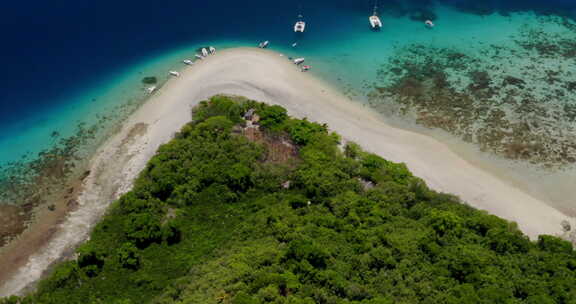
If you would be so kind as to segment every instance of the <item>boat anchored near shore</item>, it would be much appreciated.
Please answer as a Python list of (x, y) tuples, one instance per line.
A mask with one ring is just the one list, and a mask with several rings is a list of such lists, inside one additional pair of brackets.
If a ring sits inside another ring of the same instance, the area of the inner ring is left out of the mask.
[(267, 48), (270, 42), (267, 40), (268, 41), (264, 41), (260, 43), (259, 42), (259, 46), (257, 47), (262, 48)]
[(157, 90), (157, 86), (151, 86), (147, 88), (146, 87), (146, 92), (149, 94), (151, 94)]
[(180, 73), (176, 71), (170, 71), (169, 73), (171, 76), (178, 77), (180, 76)]

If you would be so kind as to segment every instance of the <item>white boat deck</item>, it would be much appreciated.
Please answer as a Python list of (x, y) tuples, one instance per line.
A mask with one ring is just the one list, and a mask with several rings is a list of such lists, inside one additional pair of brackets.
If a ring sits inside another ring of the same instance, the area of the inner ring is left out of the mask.
[(303, 21), (299, 21), (295, 23), (294, 30), (295, 32), (299, 32), (303, 33), (304, 32), (306, 27), (306, 23)]
[(373, 15), (369, 17), (369, 21), (372, 28), (380, 28), (382, 27), (382, 23), (380, 19), (377, 15)]

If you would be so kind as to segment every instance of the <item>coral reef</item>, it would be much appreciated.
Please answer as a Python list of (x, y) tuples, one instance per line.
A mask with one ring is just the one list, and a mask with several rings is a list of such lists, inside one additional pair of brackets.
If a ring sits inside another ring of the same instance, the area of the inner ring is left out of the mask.
[(385, 114), (400, 115), (425, 127), (442, 129), (472, 143), (478, 144), (483, 151), (489, 151), (513, 160), (521, 160), (546, 166), (559, 166), (576, 163), (576, 39), (576, 31), (571, 21), (558, 17), (538, 17), (543, 22), (555, 22), (561, 30), (552, 34), (536, 27), (526, 25), (505, 44), (486, 46), (479, 43), (473, 51), (454, 48), (439, 48), (427, 45), (412, 45), (397, 49), (395, 55), (379, 68), (379, 84), (374, 85), (368, 97), (371, 105)]

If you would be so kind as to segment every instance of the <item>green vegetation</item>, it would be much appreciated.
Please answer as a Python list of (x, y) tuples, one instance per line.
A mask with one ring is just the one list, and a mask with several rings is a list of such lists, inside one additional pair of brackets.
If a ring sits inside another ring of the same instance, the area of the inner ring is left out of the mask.
[[(6, 299), (0, 303), (163, 303), (219, 303), (242, 304), (277, 303), (303, 304), (464, 303), (576, 303), (576, 256), (570, 243), (551, 236), (541, 236), (537, 242), (531, 242), (511, 223), (460, 203), (454, 196), (431, 191), (402, 164), (396, 164), (362, 151), (357, 145), (350, 143), (341, 150), (339, 137), (320, 124), (289, 118), (281, 107), (216, 96), (195, 109), (194, 118), (171, 142), (161, 147), (137, 180), (133, 189), (116, 202), (95, 229), (90, 240), (78, 249), (78, 259), (60, 264), (49, 277), (41, 282), (36, 292), (25, 298)], [(249, 141), (242, 116), (250, 109), (256, 109), (265, 140)], [(269, 157), (273, 144), (290, 141), (298, 148), (298, 156), (282, 162), (274, 161)]]

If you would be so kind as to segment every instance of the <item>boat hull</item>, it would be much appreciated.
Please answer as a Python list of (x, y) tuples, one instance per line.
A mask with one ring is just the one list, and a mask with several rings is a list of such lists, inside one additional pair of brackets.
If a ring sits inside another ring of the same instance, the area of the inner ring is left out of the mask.
[(374, 30), (378, 30), (382, 27), (382, 23), (379, 17), (377, 16), (370, 16), (369, 18), (369, 22), (372, 29)]

